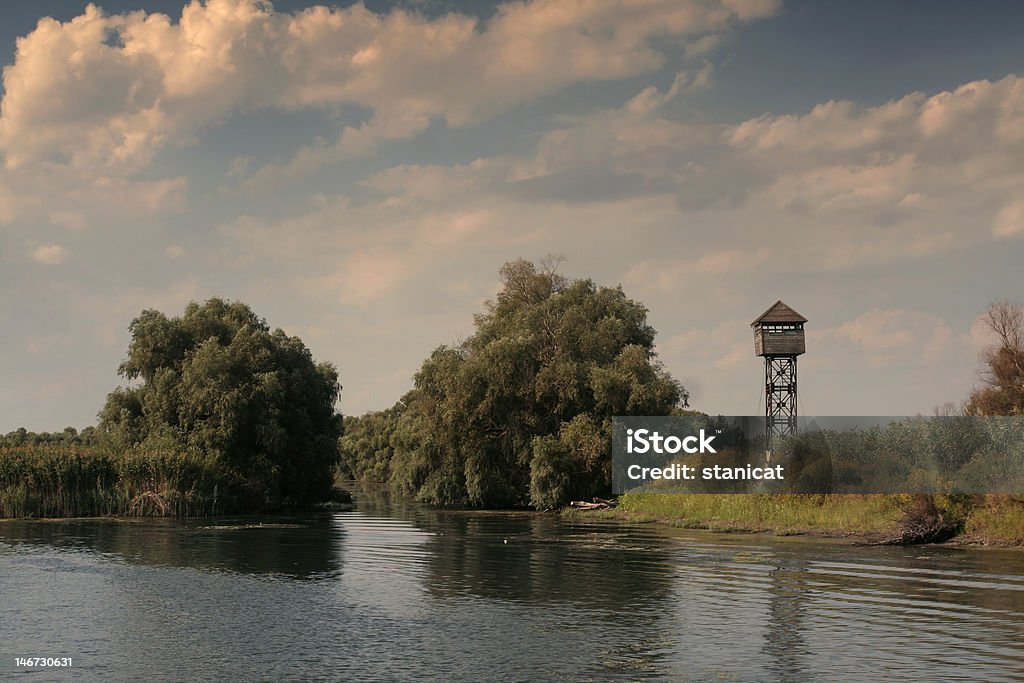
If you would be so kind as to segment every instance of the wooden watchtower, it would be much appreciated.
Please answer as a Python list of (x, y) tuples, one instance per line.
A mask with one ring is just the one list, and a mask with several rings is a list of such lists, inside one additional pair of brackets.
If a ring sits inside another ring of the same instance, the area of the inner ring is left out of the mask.
[(805, 340), (804, 325), (808, 320), (779, 299), (751, 324), (754, 336), (755, 354), (765, 358), (765, 392), (766, 448), (770, 449), (774, 438), (797, 434), (797, 357), (805, 352)]

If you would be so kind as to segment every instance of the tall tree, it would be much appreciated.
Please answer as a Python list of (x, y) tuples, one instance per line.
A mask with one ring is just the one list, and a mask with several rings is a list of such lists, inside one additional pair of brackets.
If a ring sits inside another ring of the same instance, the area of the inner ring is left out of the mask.
[(982, 378), (983, 384), (972, 392), (965, 407), (965, 413), (979, 415), (1015, 415), (1024, 414), (1024, 306), (1003, 300), (992, 303), (980, 319), (995, 338), (995, 344), (982, 352), (981, 357), (984, 367)]
[(198, 449), (218, 456), (237, 479), (239, 492), (256, 504), (281, 500), (303, 501), (323, 499), (330, 491), (343, 421), (334, 409), (341, 390), (336, 369), (330, 363), (316, 363), (300, 339), (271, 328), (244, 303), (213, 298), (202, 304), (190, 303), (182, 316), (170, 318), (157, 310), (144, 310), (130, 325), (131, 343), (118, 372), (128, 380), (140, 381), (139, 385), (120, 388), (110, 394), (100, 416), (99, 430), (124, 447), (142, 444), (161, 447)]
[(541, 509), (578, 497), (605, 493), (610, 483), (611, 418), (616, 415), (662, 415), (687, 402), (687, 393), (658, 362), (654, 349), (655, 330), (647, 323), (645, 307), (627, 298), (620, 288), (599, 287), (588, 279), (570, 281), (557, 272), (558, 263), (517, 260), (500, 269), (504, 287), (475, 319), (475, 334), (456, 347), (440, 346), (423, 364), (415, 379), (415, 389), (405, 397), (402, 413), (391, 440), (394, 451), (390, 482), (397, 488), (432, 503), (484, 506), (532, 505)]

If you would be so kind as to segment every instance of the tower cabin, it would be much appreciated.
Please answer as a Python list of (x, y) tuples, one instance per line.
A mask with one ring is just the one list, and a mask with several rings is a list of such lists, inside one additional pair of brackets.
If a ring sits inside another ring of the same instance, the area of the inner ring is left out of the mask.
[(779, 356), (794, 357), (805, 353), (805, 342), (804, 325), (808, 320), (784, 303), (780, 299), (750, 324), (754, 333), (755, 355), (764, 357)]

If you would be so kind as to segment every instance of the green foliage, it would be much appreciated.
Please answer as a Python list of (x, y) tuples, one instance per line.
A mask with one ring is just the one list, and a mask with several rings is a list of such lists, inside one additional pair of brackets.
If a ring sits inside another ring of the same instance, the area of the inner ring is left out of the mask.
[(807, 433), (792, 437), (780, 445), (781, 452), (790, 454), (787, 480), (792, 491), (821, 491), (868, 490), (882, 493), (967, 492), (991, 491), (1010, 492), (1024, 490), (1024, 421), (1014, 417), (952, 416), (931, 418), (918, 417), (906, 418), (868, 429), (828, 430)]
[(539, 509), (545, 509), (557, 506), (568, 498), (571, 487), (570, 475), (573, 465), (569, 449), (555, 436), (535, 437), (530, 468), (530, 503)]
[(616, 415), (664, 415), (686, 403), (687, 393), (658, 362), (653, 349), (655, 331), (647, 324), (645, 307), (627, 298), (620, 288), (599, 287), (589, 280), (570, 281), (553, 271), (522, 260), (506, 264), (501, 270), (503, 288), (475, 319), (475, 333), (457, 347), (441, 346), (426, 359), (415, 379), (415, 388), (404, 399), (390, 438), (393, 454), (391, 486), (427, 502), (444, 505), (509, 506), (528, 504), (541, 508), (607, 491), (610, 482), (611, 418)]
[(1024, 546), (1024, 497), (1004, 495), (990, 495), (982, 497), (981, 501), (974, 505), (964, 525), (966, 537), (981, 542), (1004, 543)]
[(722, 531), (772, 531), (780, 535), (803, 533), (845, 536), (850, 534), (873, 535), (890, 535), (899, 531), (902, 511), (899, 496), (883, 495), (728, 494), (676, 494), (631, 492), (619, 498), (619, 507), (607, 515), (637, 521), (658, 521), (685, 528), (701, 528)]
[(316, 363), (300, 339), (271, 328), (245, 304), (213, 298), (202, 304), (190, 303), (181, 317), (169, 318), (159, 311), (146, 310), (130, 324), (131, 344), (118, 372), (127, 379), (141, 383), (112, 391), (100, 415), (99, 430), (114, 448), (125, 451), (137, 448), (205, 454), (218, 460), (250, 508), (283, 501), (306, 502), (325, 499), (330, 494), (342, 423), (334, 408), (340, 391), (336, 369), (328, 363)]
[(339, 441), (340, 458), (338, 468), (338, 474), (344, 478), (364, 481), (387, 482), (391, 473), (390, 469), (393, 451), (390, 441), (397, 426), (397, 419), (401, 414), (401, 403), (390, 409), (368, 413), (360, 417), (346, 417), (344, 423), (344, 435)]
[(38, 433), (30, 432), (23, 427), (4, 435), (0, 435), (0, 448), (8, 448), (26, 446), (58, 445), (63, 446), (87, 446), (97, 443), (98, 439), (95, 427), (90, 426), (85, 428), (80, 432), (74, 428), (69, 426), (60, 432), (46, 432)]
[(171, 515), (176, 516), (194, 516), (237, 511), (237, 502), (230, 497), (230, 478), (216, 457), (193, 452), (184, 453), (136, 449), (119, 453), (100, 447), (77, 447), (61, 444), (0, 448), (0, 517), (59, 517), (104, 515), (137, 516)]

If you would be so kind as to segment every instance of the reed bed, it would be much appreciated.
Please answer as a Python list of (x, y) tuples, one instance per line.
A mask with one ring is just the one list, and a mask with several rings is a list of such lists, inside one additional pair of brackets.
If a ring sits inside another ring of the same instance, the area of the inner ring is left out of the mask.
[(197, 453), (134, 449), (120, 453), (98, 447), (55, 445), (0, 448), (0, 517), (149, 516), (205, 516), (232, 511), (231, 479), (216, 457)]

